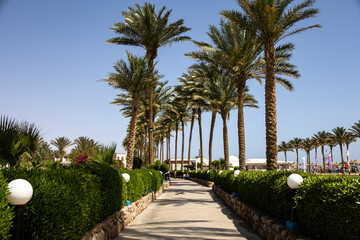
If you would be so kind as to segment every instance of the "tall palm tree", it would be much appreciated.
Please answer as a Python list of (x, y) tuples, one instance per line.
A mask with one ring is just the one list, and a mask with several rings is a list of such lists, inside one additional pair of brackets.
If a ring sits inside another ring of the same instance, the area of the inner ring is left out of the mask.
[(295, 149), (297, 157), (297, 163), (296, 168), (297, 172), (299, 170), (299, 166), (298, 151), (301, 148), (303, 140), (301, 138), (297, 138), (295, 137), (294, 139), (290, 140), (290, 142), (291, 146)]
[(306, 27), (296, 28), (295, 26), (299, 21), (313, 17), (317, 15), (319, 11), (315, 8), (311, 8), (315, 1), (313, 0), (307, 0), (297, 5), (292, 6), (293, 0), (237, 0), (242, 12), (232, 10), (228, 11), (222, 11), (221, 15), (250, 32), (256, 34), (257, 38), (261, 43), (264, 48), (266, 66), (265, 81), (265, 110), (266, 114), (265, 118), (266, 122), (266, 148), (267, 166), (268, 170), (276, 170), (277, 158), (277, 142), (276, 85), (276, 81), (275, 77), (276, 71), (276, 48), (275, 46), (278, 42), (286, 37), (311, 28), (320, 27), (320, 25), (314, 25)]
[(302, 142), (301, 148), (305, 150), (307, 155), (307, 169), (310, 174), (311, 170), (311, 167), (310, 162), (311, 164), (310, 157), (310, 151), (314, 148), (314, 144), (312, 140), (313, 139), (307, 138), (305, 138)]
[[(137, 57), (128, 52), (127, 51), (128, 63), (123, 60), (118, 61), (114, 67), (116, 71), (115, 73), (110, 73), (107, 79), (102, 79), (105, 81), (111, 86), (116, 89), (119, 89), (128, 93), (131, 100), (130, 102), (131, 106), (131, 118), (129, 126), (129, 139), (127, 149), (126, 165), (128, 169), (132, 169), (133, 163), (135, 140), (136, 132), (137, 116), (141, 97), (146, 91), (146, 83), (151, 76), (151, 70), (149, 70), (147, 66), (147, 62), (145, 57)], [(124, 98), (120, 97), (112, 103), (114, 104), (124, 104)]]
[[(135, 3), (135, 8), (129, 7), (127, 12), (121, 12), (125, 19), (125, 23), (117, 23), (110, 29), (121, 35), (120, 37), (112, 38), (106, 42), (122, 45), (140, 46), (146, 50), (146, 56), (149, 68), (152, 69), (154, 65), (154, 60), (156, 59), (159, 48), (177, 42), (188, 40), (190, 40), (190, 37), (181, 35), (191, 29), (183, 26), (183, 18), (172, 23), (169, 23), (169, 18), (172, 10), (167, 11), (164, 5), (157, 14), (155, 11), (155, 4), (145, 3), (143, 7)], [(154, 79), (148, 83), (149, 106), (149, 116), (148, 121), (149, 135), (150, 163), (153, 163), (153, 115), (152, 111), (153, 91), (155, 84), (155, 79)]]
[(346, 155), (347, 153), (347, 162), (349, 167), (350, 167), (349, 162), (350, 162), (349, 149), (349, 145), (354, 142), (356, 142), (356, 137), (351, 133), (353, 132), (346, 132), (346, 133), (345, 137), (344, 142), (346, 146), (347, 150)]
[[(214, 26), (210, 26), (210, 30), (208, 34), (212, 41), (213, 45), (205, 42), (195, 42), (195, 45), (201, 48), (201, 51), (188, 53), (187, 56), (216, 65), (220, 65), (223, 70), (229, 73), (233, 81), (237, 88), (238, 98), (238, 131), (239, 153), (239, 165), (241, 170), (245, 170), (245, 142), (244, 119), (243, 109), (246, 85), (247, 80), (252, 79), (257, 79), (261, 84), (261, 78), (263, 78), (264, 66), (264, 61), (261, 57), (262, 47), (260, 43), (256, 40), (256, 36), (235, 24), (221, 20), (220, 25), (220, 29)], [(290, 44), (277, 47), (277, 66), (276, 70), (277, 75), (285, 75), (296, 78), (298, 77), (298, 73), (291, 64), (287, 63), (291, 55), (289, 53), (294, 47)], [(289, 90), (292, 89), (291, 83), (277, 76), (277, 81)]]
[(291, 143), (289, 142), (282, 141), (282, 143), (281, 141), (278, 147), (278, 151), (280, 152), (284, 152), (285, 158), (285, 170), (287, 170), (287, 152), (291, 151), (291, 152), (293, 151), (293, 147)]
[(57, 137), (59, 138), (55, 138), (55, 140), (51, 140), (51, 145), (54, 145), (58, 150), (60, 157), (60, 162), (64, 161), (63, 160), (63, 158), (66, 153), (66, 148), (74, 144), (69, 138), (65, 137)]
[(360, 138), (360, 119), (357, 123), (356, 121), (353, 126), (352, 125), (350, 129), (349, 129), (353, 134), (356, 138)]
[(343, 153), (343, 145), (345, 142), (346, 137), (347, 133), (345, 128), (343, 127), (337, 127), (333, 129), (332, 128), (332, 133), (333, 133), (332, 137), (334, 141), (338, 144), (339, 144), (341, 157), (342, 167), (342, 172), (344, 173), (345, 168), (344, 164)]
[(317, 141), (319, 145), (320, 147), (321, 145), (321, 150), (323, 158), (323, 172), (325, 172), (325, 156), (324, 147), (327, 143), (327, 138), (328, 136), (326, 132), (324, 131), (320, 131), (318, 132), (313, 136)]

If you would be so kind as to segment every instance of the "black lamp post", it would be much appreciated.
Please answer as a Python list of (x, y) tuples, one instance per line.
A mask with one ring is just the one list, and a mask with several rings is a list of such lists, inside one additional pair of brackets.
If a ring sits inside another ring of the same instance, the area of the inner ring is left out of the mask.
[(303, 180), (302, 176), (296, 173), (292, 174), (288, 177), (287, 182), (288, 186), (292, 189), (292, 199), (291, 221), (286, 221), (286, 223), (287, 229), (292, 230), (298, 230), (301, 228), (299, 224), (294, 221), (298, 221), (297, 220), (295, 216), (296, 212), (295, 211), (295, 202), (294, 197), (297, 189), (299, 189), (301, 184), (303, 181)]
[(24, 240), (24, 219), (25, 205), (31, 198), (33, 194), (33, 189), (30, 183), (23, 179), (18, 179), (11, 181), (8, 185), (9, 190), (10, 194), (5, 197), (9, 200), (11, 205), (14, 205), (15, 215), (14, 224), (10, 231), (12, 236), (11, 239), (14, 240)]

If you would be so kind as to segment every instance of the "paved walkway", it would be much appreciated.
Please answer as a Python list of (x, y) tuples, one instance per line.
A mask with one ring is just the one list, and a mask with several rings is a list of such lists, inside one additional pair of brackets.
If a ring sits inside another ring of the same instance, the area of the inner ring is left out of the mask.
[(261, 240), (258, 236), (248, 230), (248, 226), (229, 209), (222, 202), (209, 188), (200, 185), (191, 181), (179, 179), (172, 179), (170, 188), (166, 190), (163, 194), (137, 217), (121, 234), (121, 236), (116, 240), (145, 239), (163, 240), (174, 239), (178, 240), (183, 239), (193, 239), (197, 240), (214, 239), (226, 239), (231, 240), (240, 239)]

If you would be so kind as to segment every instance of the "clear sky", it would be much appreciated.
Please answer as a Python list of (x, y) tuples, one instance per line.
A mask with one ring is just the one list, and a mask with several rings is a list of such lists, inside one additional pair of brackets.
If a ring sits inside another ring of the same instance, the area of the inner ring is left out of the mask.
[[(113, 71), (113, 63), (119, 59), (125, 59), (125, 49), (137, 54), (144, 54), (143, 49), (107, 44), (105, 40), (117, 36), (109, 29), (117, 22), (124, 22), (120, 11), (125, 11), (128, 6), (134, 6), (134, 0), (63, 0), (59, 1), (37, 0), (30, 1), (26, 0), (0, 0), (0, 114), (36, 123), (42, 130), (44, 139), (48, 141), (60, 136), (66, 136), (73, 140), (80, 136), (88, 136), (104, 144), (118, 143), (117, 152), (125, 152), (121, 145), (129, 119), (124, 118), (119, 111), (119, 107), (109, 104), (118, 92), (98, 80), (106, 77), (108, 73)], [(316, 6), (321, 10), (318, 17), (301, 23), (306, 25), (321, 24), (323, 29), (309, 30), (287, 39), (296, 45), (292, 62), (297, 65), (302, 77), (298, 80), (293, 80), (295, 90), (289, 93), (279, 85), (277, 89), (278, 142), (296, 137), (306, 138), (321, 130), (329, 131), (336, 126), (349, 127), (360, 119), (360, 80), (359, 74), (360, 64), (360, 0), (318, 0)], [(168, 0), (152, 0), (158, 9), (163, 6), (173, 10), (171, 16), (172, 22), (183, 17), (186, 26), (192, 28), (187, 34), (195, 40), (208, 41), (207, 34), (209, 24), (217, 25), (220, 19), (219, 12), (223, 9), (239, 9), (235, 0), (184, 0), (180, 1)], [(265, 148), (264, 86), (260, 86), (255, 80), (249, 80), (250, 91), (259, 102), (260, 109), (245, 109), (246, 149), (247, 158), (265, 158)], [(196, 49), (191, 42), (184, 42), (160, 49), (158, 59), (158, 68), (172, 86), (177, 84), (177, 79), (194, 62), (183, 54)], [(237, 130), (237, 112), (233, 111), (228, 122), (230, 154), (238, 155)], [(222, 121), (218, 116), (214, 138), (213, 157), (217, 159), (223, 156)], [(208, 157), (208, 140), (210, 124), (210, 113), (203, 116), (204, 156)], [(360, 158), (360, 143), (350, 144), (351, 159)], [(198, 154), (198, 129), (195, 125), (193, 138), (192, 157)], [(341, 156), (335, 150), (334, 157), (338, 162)], [(185, 138), (187, 143), (189, 131), (189, 127), (185, 131)], [(289, 154), (288, 159), (295, 160), (295, 154)], [(283, 160), (283, 153), (279, 153), (279, 160)], [(141, 6), (145, 1), (137, 1)]]

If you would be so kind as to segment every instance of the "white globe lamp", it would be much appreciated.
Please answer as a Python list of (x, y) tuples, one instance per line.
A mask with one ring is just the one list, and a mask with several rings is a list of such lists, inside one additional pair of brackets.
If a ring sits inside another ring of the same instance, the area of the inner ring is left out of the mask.
[(10, 194), (6, 196), (6, 199), (13, 205), (25, 205), (32, 197), (33, 193), (33, 189), (31, 184), (27, 181), (23, 179), (17, 179), (12, 181), (8, 184), (8, 186), (10, 193)]
[(240, 174), (240, 170), (235, 170), (234, 173), (235, 178)]
[(301, 184), (303, 181), (303, 180), (302, 176), (296, 173), (293, 174), (292, 174), (287, 178), (287, 182), (288, 186), (292, 189), (299, 189)]
[(130, 175), (127, 173), (123, 173), (122, 176), (124, 179), (126, 183), (128, 183), (130, 179)]

